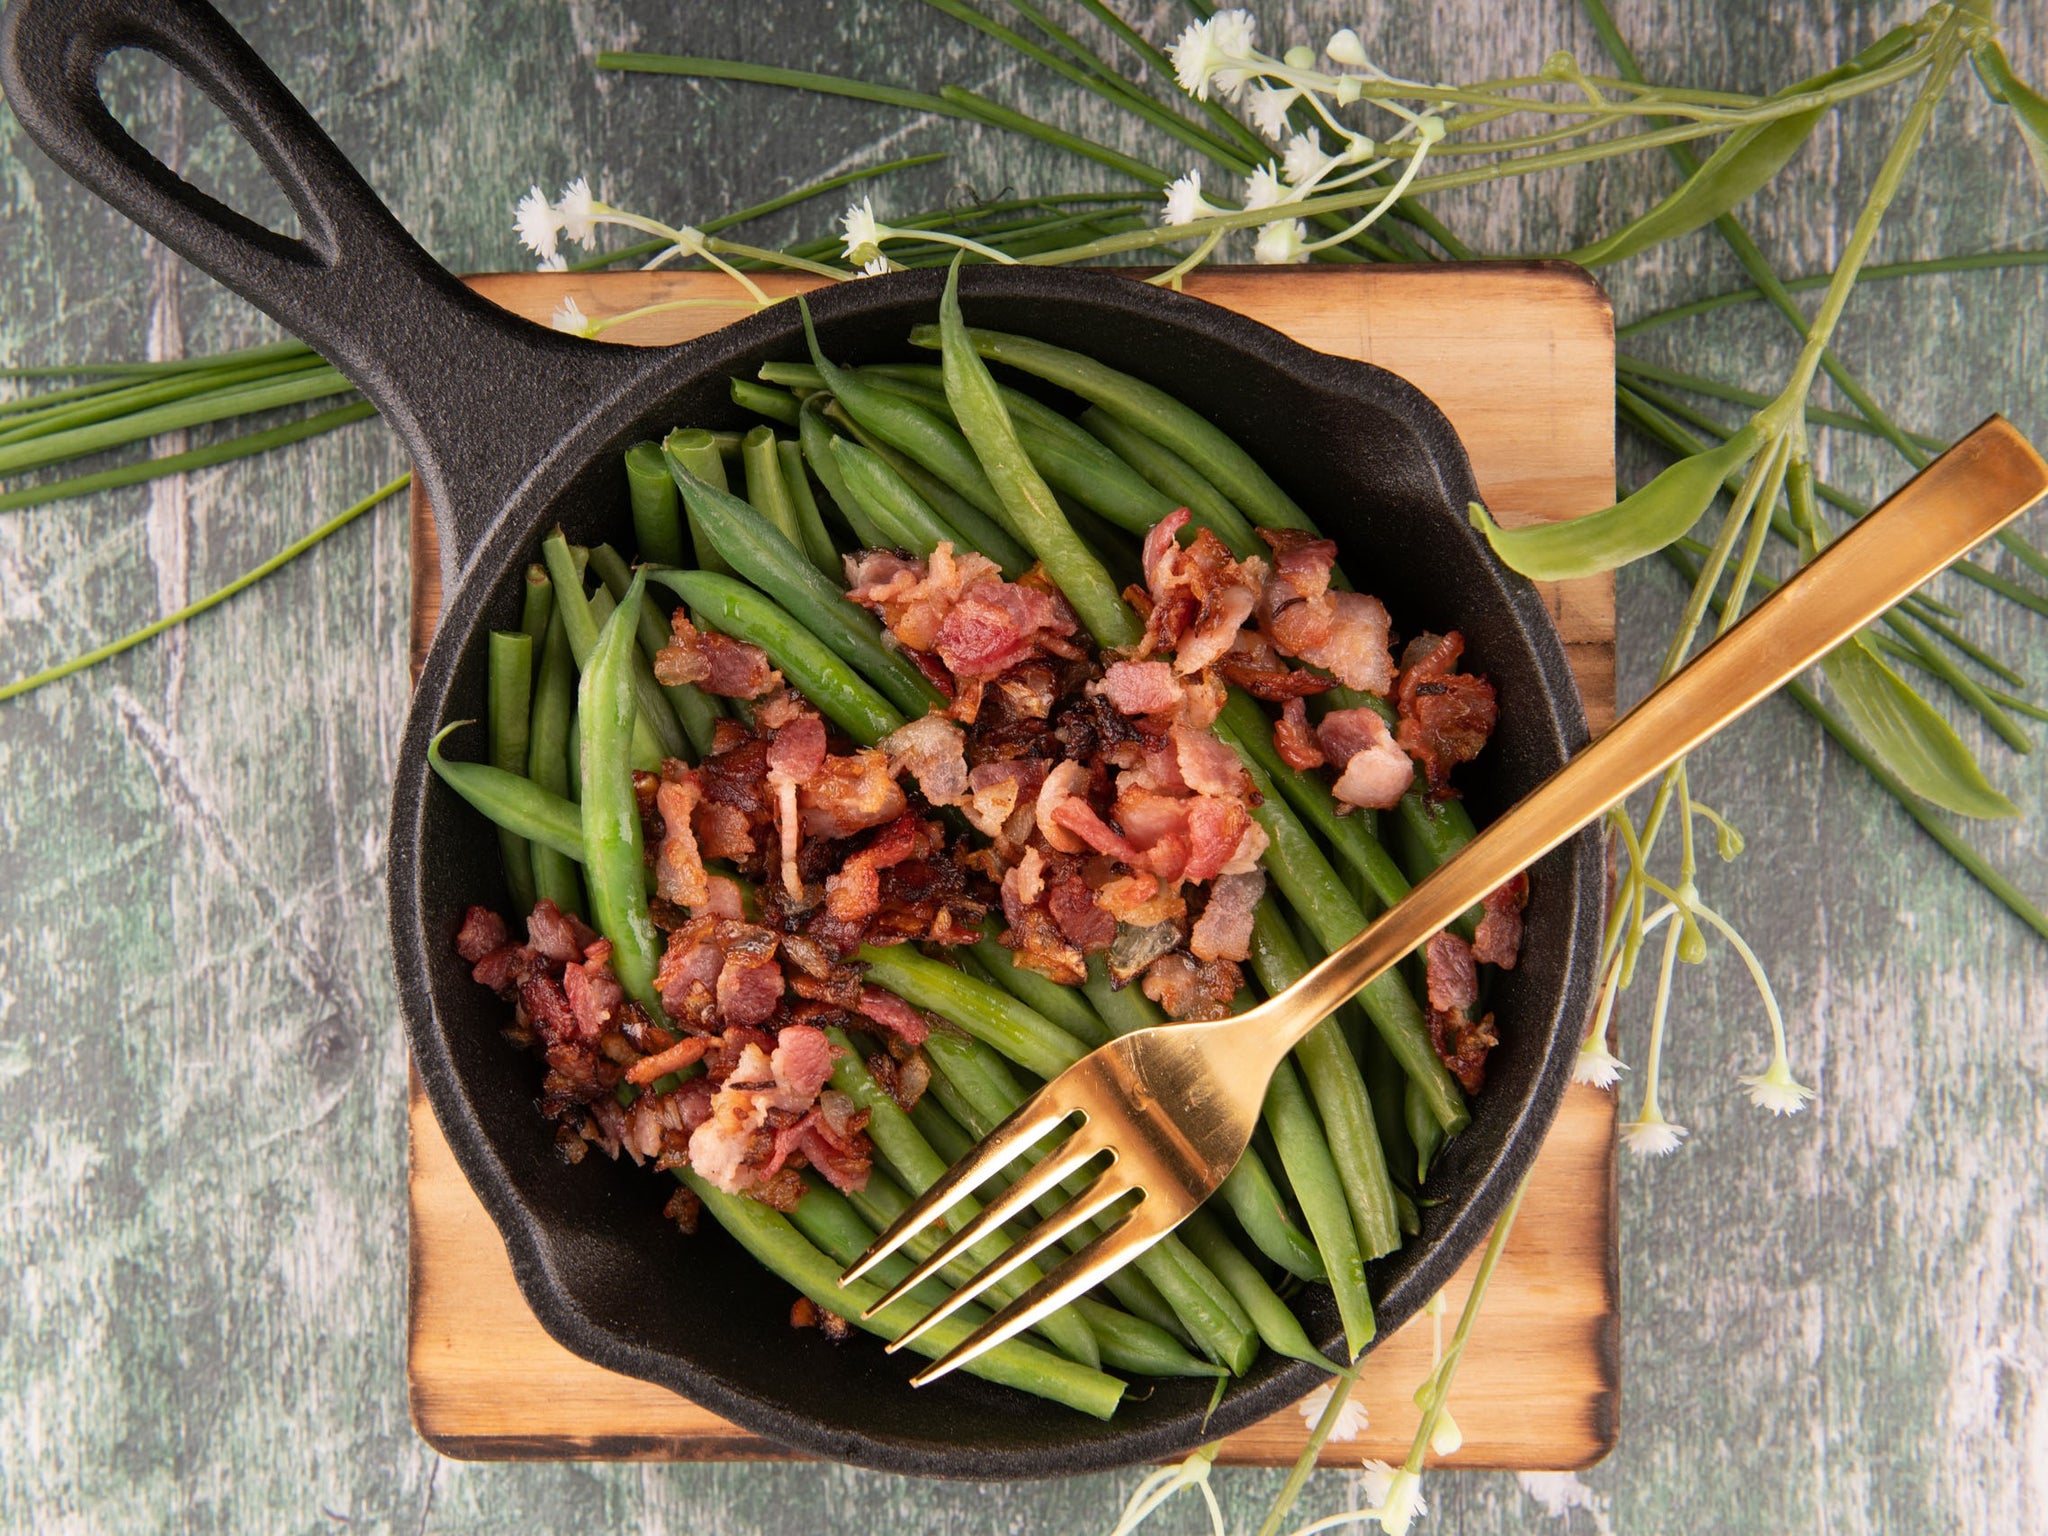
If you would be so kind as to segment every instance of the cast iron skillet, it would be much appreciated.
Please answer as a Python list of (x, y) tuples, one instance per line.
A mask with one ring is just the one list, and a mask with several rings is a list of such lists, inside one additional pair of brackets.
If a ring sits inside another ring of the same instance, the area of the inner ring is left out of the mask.
[[(660, 1215), (668, 1181), (597, 1157), (567, 1167), (534, 1109), (535, 1064), (502, 1041), (503, 1005), (470, 980), (451, 939), (468, 904), (507, 905), (490, 829), (428, 773), (426, 743), (439, 722), (483, 715), (487, 630), (517, 625), (522, 574), (547, 529), (631, 548), (621, 449), (679, 424), (730, 424), (726, 378), (804, 354), (795, 308), (787, 303), (681, 347), (639, 349), (582, 343), (527, 323), (474, 296), (413, 242), (270, 70), (213, 10), (195, 0), (14, 0), (0, 24), (0, 82), (27, 131), (56, 162), (157, 237), (311, 343), (353, 379), (406, 441), (438, 518), (446, 597), (399, 753), (389, 848), (389, 921), (409, 1043), (442, 1129), (506, 1241), (521, 1288), (547, 1331), (581, 1356), (684, 1393), (743, 1426), (814, 1455), (901, 1472), (989, 1479), (1057, 1475), (1172, 1457), (1278, 1409), (1317, 1382), (1320, 1372), (1266, 1356), (1207, 1419), (1205, 1383), (1163, 1383), (1101, 1424), (957, 1375), (921, 1392), (870, 1341), (838, 1346), (787, 1325), (789, 1293), (713, 1228), (687, 1239)], [(1557, 769), (1587, 733), (1560, 643), (1533, 590), (1496, 564), (1463, 515), (1474, 488), (1463, 447), (1430, 401), (1391, 373), (1312, 352), (1231, 312), (1103, 272), (973, 267), (961, 283), (969, 322), (1037, 334), (1169, 387), (1246, 443), (1339, 542), (1349, 571), (1389, 603), (1401, 633), (1457, 626), (1501, 697), (1500, 725), (1468, 788), (1482, 820)], [(1534, 870), (1522, 965), (1495, 990), (1501, 1040), (1470, 1127), (1439, 1157), (1420, 1238), (1372, 1268), (1382, 1338), (1410, 1317), (1478, 1243), (1533, 1156), (1559, 1102), (1591, 989), (1603, 875), (1590, 830)], [(154, 52), (200, 85), (259, 153), (297, 211), (302, 239), (267, 230), (181, 181), (127, 135), (102, 104), (97, 78), (108, 54), (128, 47)], [(925, 272), (839, 284), (811, 301), (827, 350), (842, 362), (901, 355), (910, 325), (935, 317), (939, 277)], [(1309, 1331), (1335, 1353), (1342, 1333), (1325, 1291), (1307, 1301)]]

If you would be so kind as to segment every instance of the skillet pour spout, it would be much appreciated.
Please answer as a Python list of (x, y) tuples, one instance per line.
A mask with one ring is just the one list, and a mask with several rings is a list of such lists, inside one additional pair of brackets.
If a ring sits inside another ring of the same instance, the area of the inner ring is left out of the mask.
[[(615, 348), (550, 333), (480, 300), (418, 247), (256, 54), (201, 0), (14, 0), (0, 20), (0, 83), (32, 138), (89, 188), (323, 352), (375, 402), (411, 449), (442, 533), (444, 605), (396, 760), (386, 888), (398, 991), (414, 1061), (450, 1147), (505, 1240), (516, 1278), (541, 1324), (576, 1354), (685, 1394), (737, 1424), (812, 1455), (906, 1473), (986, 1479), (1055, 1476), (1173, 1458), (1280, 1409), (1323, 1378), (1314, 1366), (1264, 1356), (1210, 1414), (1205, 1381), (1147, 1383), (1107, 1422), (1050, 1411), (964, 1375), (911, 1393), (908, 1361), (787, 1326), (788, 1293), (717, 1230), (686, 1238), (660, 1214), (668, 1186), (644, 1171), (594, 1158), (566, 1166), (534, 1109), (534, 1065), (503, 1042), (503, 1005), (472, 983), (451, 942), (470, 903), (507, 909), (494, 832), (429, 773), (425, 747), (439, 723), (484, 714), (488, 631), (517, 625), (524, 570), (547, 531), (632, 547), (622, 450), (679, 425), (737, 425), (726, 379), (807, 355), (794, 306), (784, 303), (678, 348)], [(1464, 450), (1440, 412), (1412, 386), (1380, 369), (1314, 352), (1235, 313), (1101, 271), (983, 266), (961, 274), (970, 323), (1036, 335), (1171, 390), (1244, 443), (1321, 522), (1355, 577), (1383, 597), (1403, 633), (1456, 627), (1500, 694), (1500, 722), (1467, 790), (1481, 819), (1530, 791), (1587, 738), (1564, 650), (1533, 588), (1499, 567), (1463, 513), (1476, 491)], [(1532, 1159), (1562, 1095), (1592, 990), (1604, 880), (1597, 833), (1588, 830), (1534, 869), (1523, 960), (1493, 998), (1501, 1038), (1469, 1128), (1445, 1148), (1430, 1176), (1421, 1235), (1369, 1270), (1382, 1338), (1396, 1331), (1475, 1249)], [(100, 99), (99, 69), (124, 47), (156, 52), (202, 86), (272, 170), (307, 233), (298, 240), (268, 230), (181, 181), (124, 132)], [(909, 329), (935, 316), (941, 276), (917, 271), (821, 288), (811, 302), (824, 347), (845, 362), (911, 357)], [(1342, 1328), (1325, 1292), (1301, 1298), (1308, 1333), (1337, 1357)]]

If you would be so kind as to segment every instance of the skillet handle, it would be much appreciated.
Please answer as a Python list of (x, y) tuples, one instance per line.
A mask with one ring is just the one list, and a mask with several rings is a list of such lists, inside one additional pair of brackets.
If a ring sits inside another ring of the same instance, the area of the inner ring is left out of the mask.
[[(477, 297), (419, 247), (262, 59), (205, 0), (14, 0), (0, 19), (0, 86), (29, 134), (55, 162), (122, 213), (312, 345), (358, 385), (405, 440), (440, 521), (445, 577), (459, 577), (512, 492), (574, 424), (641, 375), (652, 361), (644, 350), (587, 343), (538, 327)], [(156, 54), (201, 87), (263, 161), (299, 216), (303, 239), (270, 230), (182, 180), (135, 140), (108, 111), (100, 91), (100, 72), (110, 54), (130, 47)]]

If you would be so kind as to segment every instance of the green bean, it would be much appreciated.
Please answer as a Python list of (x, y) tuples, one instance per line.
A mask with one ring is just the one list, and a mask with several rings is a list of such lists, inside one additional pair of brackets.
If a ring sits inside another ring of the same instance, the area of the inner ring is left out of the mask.
[[(501, 771), (523, 775), (526, 768), (532, 677), (531, 639), (525, 632), (492, 631), (489, 635), (487, 721), (491, 765)], [(500, 826), (499, 841), (507, 888), (516, 911), (531, 912), (537, 898), (528, 842), (516, 834)]]
[(584, 869), (594, 927), (612, 943), (612, 968), (626, 993), (665, 1020), (654, 977), (664, 942), (651, 921), (646, 897), (641, 818), (628, 754), (637, 709), (633, 662), (638, 659), (636, 626), (644, 601), (645, 575), (638, 573), (601, 631), (579, 682), (581, 818)]
[(689, 503), (693, 525), (701, 526), (710, 543), (730, 555), (735, 570), (759, 590), (775, 593), (792, 616), (879, 691), (908, 718), (918, 718), (947, 700), (901, 652), (886, 645), (880, 623), (809, 563), (785, 537), (749, 505), (695, 477), (679, 474), (677, 482)]
[(928, 1091), (919, 1097), (909, 1112), (912, 1122), (937, 1154), (950, 1166), (958, 1162), (973, 1150), (976, 1139), (966, 1132), (935, 1095)]
[[(831, 1083), (869, 1113), (867, 1131), (880, 1155), (914, 1194), (921, 1194), (945, 1174), (948, 1164), (935, 1153), (908, 1117), (871, 1074), (843, 1029), (826, 1029), (827, 1038), (844, 1053), (834, 1063)], [(1070, 1357), (1092, 1365), (1099, 1363), (1099, 1349), (1090, 1330), (1070, 1308), (1064, 1308), (1040, 1322), (1035, 1330)], [(999, 1259), (1008, 1245), (993, 1232), (964, 1254), (956, 1284), (982, 1267)], [(989, 1293), (1010, 1302), (1043, 1277), (1037, 1264), (1024, 1263), (989, 1288)], [(979, 1212), (979, 1204), (968, 1198), (957, 1205), (956, 1229)], [(935, 1235), (924, 1249), (928, 1253), (938, 1245)]]
[(1375, 1337), (1376, 1325), (1361, 1252), (1346, 1193), (1345, 1182), (1294, 1060), (1282, 1061), (1268, 1087), (1263, 1110), (1264, 1123), (1272, 1130), (1276, 1152), (1322, 1259), (1342, 1320), (1351, 1357), (1355, 1359)]
[(796, 513), (803, 550), (814, 566), (835, 586), (844, 583), (844, 567), (812, 490), (800, 442), (785, 439), (777, 443), (777, 452), (786, 489)]
[(858, 544), (865, 548), (880, 548), (879, 535), (854, 503), (829, 448), (835, 434), (827, 420), (826, 409), (834, 403), (830, 395), (816, 395), (805, 401), (799, 420), (799, 441), (806, 464), (818, 477), (839, 515), (852, 531)]
[[(580, 806), (581, 788), (580, 722), (579, 711), (572, 706), (568, 728), (569, 749), (566, 755), (566, 771), (568, 784), (567, 797), (571, 803)], [(579, 830), (578, 850), (575, 856), (580, 865), (580, 834)], [(580, 829), (580, 808), (578, 813)]]
[(529, 638), (536, 675), (540, 664), (546, 635), (550, 626), (554, 604), (552, 581), (544, 565), (536, 562), (528, 564), (522, 606), (521, 631)]
[[(820, 1253), (781, 1215), (752, 1198), (724, 1194), (692, 1171), (679, 1169), (679, 1174), (721, 1226), (760, 1263), (828, 1311), (851, 1313), (847, 1320), (886, 1339), (894, 1339), (923, 1317), (925, 1309), (907, 1298), (869, 1319), (861, 1315), (885, 1293), (865, 1280), (842, 1286), (839, 1282), (840, 1265)], [(1126, 1387), (1119, 1379), (1074, 1363), (1022, 1339), (1010, 1339), (963, 1367), (970, 1374), (1059, 1402), (1105, 1420), (1111, 1416)], [(956, 1316), (942, 1320), (908, 1347), (932, 1359), (964, 1342), (972, 1326)]]
[(471, 721), (455, 721), (446, 726), (431, 740), (427, 757), (436, 774), (456, 793), (497, 826), (510, 830), (532, 843), (543, 844), (579, 861), (583, 852), (580, 811), (576, 804), (540, 788), (522, 775), (510, 773), (486, 764), (445, 760), (440, 745), (448, 734)]
[(1405, 1124), (1415, 1151), (1415, 1177), (1418, 1188), (1426, 1184), (1429, 1169), (1444, 1138), (1443, 1133), (1414, 1080), (1410, 1079), (1406, 1086)]
[(1188, 1215), (1178, 1230), (1190, 1250), (1224, 1282), (1251, 1320), (1266, 1347), (1283, 1356), (1327, 1367), (1330, 1362), (1312, 1343), (1296, 1317), (1249, 1261), (1238, 1252), (1214, 1216), (1205, 1208)]
[[(567, 797), (572, 737), (570, 723), (577, 677), (560, 613), (551, 614), (533, 694), (526, 777), (551, 794)], [(537, 898), (550, 900), (562, 911), (581, 915), (585, 912), (578, 861), (544, 844), (529, 844)]]
[[(1222, 1369), (1191, 1356), (1172, 1331), (1084, 1296), (1071, 1304), (1097, 1338), (1105, 1365), (1131, 1373), (1165, 1377), (1225, 1375)], [(871, 1174), (859, 1203), (878, 1231), (895, 1221), (910, 1204), (910, 1197), (887, 1176)], [(898, 1263), (895, 1279), (909, 1272), (909, 1263)], [(866, 1249), (865, 1241), (846, 1262), (850, 1264)], [(857, 1216), (861, 1214), (850, 1201), (847, 1208)], [(926, 1287), (920, 1286), (918, 1293), (921, 1299)], [(926, 1284), (937, 1289), (935, 1281)]]
[[(579, 669), (587, 669), (602, 621), (594, 600), (584, 592), (582, 572), (564, 534), (558, 528), (543, 541), (543, 555), (554, 585), (556, 610), (562, 615), (571, 652)], [(654, 772), (664, 756), (682, 756), (687, 746), (679, 723), (648, 669), (645, 674), (645, 690), (640, 687), (638, 670), (632, 675), (641, 718), (634, 728), (632, 766)], [(608, 593), (601, 593), (607, 606), (612, 602)]]
[(1143, 433), (1097, 407), (1090, 407), (1080, 419), (1084, 427), (1124, 465), (1173, 507), (1188, 507), (1193, 526), (1210, 528), (1241, 559), (1256, 555), (1262, 558), (1267, 550), (1241, 512), (1187, 461)]
[(1107, 1043), (1111, 1036), (1083, 994), (1016, 962), (1016, 955), (991, 935), (986, 935), (975, 943), (969, 952), (992, 983), (1091, 1048)]
[(944, 480), (864, 428), (835, 404), (826, 407), (824, 413), (851, 435), (852, 439), (887, 465), (954, 533), (951, 539), (957, 549), (974, 549), (995, 560), (1008, 580), (1022, 576), (1031, 566), (1031, 555), (1001, 524), (951, 489)]
[[(678, 466), (721, 490), (729, 490), (729, 483), (723, 459), (712, 433), (698, 429), (679, 429), (670, 433), (662, 445), (665, 459), (673, 466)], [(693, 523), (690, 529), (696, 568), (721, 574), (731, 574), (731, 568), (720, 553), (699, 532)]]
[[(1295, 1223), (1258, 1149), (1249, 1147), (1217, 1191), (1255, 1247), (1275, 1264), (1305, 1279), (1326, 1279), (1327, 1270), (1310, 1237)], [(1115, 1036), (1166, 1023), (1165, 1015), (1136, 987), (1113, 988), (1101, 955), (1091, 956), (1084, 990), (1105, 1025)]]
[[(737, 406), (793, 428), (797, 423), (800, 402), (790, 392), (739, 378), (729, 380), (731, 398)], [(742, 453), (746, 449), (743, 438)]]
[[(716, 723), (724, 713), (717, 700), (693, 684), (671, 685), (657, 683), (658, 688), (684, 733), (693, 754), (699, 758), (711, 752), (715, 738)], [(608, 545), (597, 545), (590, 550), (590, 566), (614, 601), (621, 599), (630, 584), (631, 574), (623, 558)], [(670, 639), (670, 633), (655, 604), (643, 601), (636, 633), (640, 649), (648, 668)]]
[[(1307, 516), (1243, 449), (1218, 427), (1167, 392), (1075, 352), (1023, 337), (976, 329), (966, 337), (976, 353), (990, 361), (1001, 362), (1065, 388), (1179, 454), (1257, 525), (1316, 531)], [(919, 347), (939, 348), (944, 316), (940, 326), (918, 325), (910, 340)]]
[(907, 945), (862, 946), (855, 958), (867, 966), (866, 979), (917, 1007), (940, 1015), (1039, 1077), (1050, 1080), (1085, 1055), (1089, 1047), (1007, 993), (939, 961), (926, 958)]
[(848, 490), (869, 521), (884, 537), (886, 547), (899, 548), (927, 559), (941, 542), (962, 552), (971, 547), (970, 542), (947, 523), (879, 456), (856, 442), (843, 438), (833, 440), (831, 450)]
[(1100, 646), (1133, 645), (1143, 629), (1099, 563), (1069, 527), (1048, 486), (1031, 465), (986, 366), (971, 346), (960, 308), (957, 288), (959, 263), (951, 268), (941, 307), (941, 327), (946, 340), (941, 357), (947, 393), (968, 443), (1000, 496), (1011, 524)]
[[(1368, 1088), (1335, 1019), (1324, 1019), (1296, 1050), (1303, 1078), (1323, 1125), (1322, 1140), (1336, 1169), (1356, 1237), (1355, 1255), (1370, 1259), (1392, 1251), (1401, 1243), (1392, 1208), (1392, 1188)], [(1278, 995), (1309, 970), (1309, 962), (1276, 902), (1268, 897), (1255, 910), (1251, 954), (1253, 969), (1269, 995)], [(1327, 1210), (1310, 1214), (1312, 1231), (1317, 1218), (1327, 1219)], [(1349, 1272), (1334, 1258), (1329, 1260), (1334, 1272)]]
[(1408, 1133), (1406, 1119), (1406, 1075), (1376, 1030), (1370, 1027), (1354, 1004), (1339, 1012), (1366, 1086), (1386, 1165), (1396, 1182), (1397, 1206), (1402, 1184), (1408, 1180), (1416, 1161), (1414, 1144)]
[[(1365, 915), (1316, 842), (1280, 798), (1278, 789), (1251, 756), (1240, 756), (1259, 798), (1251, 813), (1269, 836), (1270, 846), (1261, 864), (1327, 954), (1364, 929)], [(1452, 1135), (1470, 1120), (1460, 1089), (1436, 1054), (1423, 1013), (1398, 970), (1388, 970), (1358, 993), (1363, 1008), (1408, 1074), (1421, 1083), (1438, 1122)]]
[[(1259, 1344), (1250, 1320), (1222, 1282), (1173, 1235), (1137, 1257), (1128, 1268), (1150, 1283), (1170, 1308), (1178, 1326), (1212, 1360), (1239, 1374), (1249, 1367)], [(988, 1099), (969, 1103), (962, 1124), (982, 1138), (1023, 1102), (1025, 1092), (1013, 1083), (1004, 1086), (997, 1077), (955, 1079), (965, 1093), (989, 1093)], [(925, 1044), (937, 1074), (963, 1053), (948, 1050), (949, 1041), (935, 1033)], [(1142, 1305), (1116, 1288), (1117, 1274), (1107, 1284), (1127, 1305), (1142, 1311)], [(1085, 1175), (1065, 1181), (1062, 1186), (1070, 1195), (1085, 1186)], [(1038, 1207), (1044, 1213), (1064, 1202), (1052, 1193)], [(1108, 1223), (1099, 1218), (1088, 1230), (1103, 1231)], [(1028, 1152), (1022, 1160), (1034, 1166), (1038, 1156)]]
[(1008, 524), (1008, 510), (962, 430), (941, 420), (901, 396), (862, 380), (855, 371), (832, 365), (819, 348), (806, 304), (799, 298), (811, 356), (825, 390), (835, 397), (842, 409), (866, 431), (920, 463), (983, 512), (1003, 524), (1014, 539), (1022, 536)]
[(742, 461), (745, 479), (745, 499), (795, 547), (801, 549), (802, 534), (796, 520), (795, 508), (782, 477), (780, 459), (775, 447), (776, 439), (772, 429), (764, 426), (751, 429), (742, 441)]
[(625, 453), (629, 498), (638, 555), (645, 562), (675, 565), (683, 564), (683, 533), (678, 496), (667, 469), (666, 457), (659, 444), (649, 441), (634, 443)]

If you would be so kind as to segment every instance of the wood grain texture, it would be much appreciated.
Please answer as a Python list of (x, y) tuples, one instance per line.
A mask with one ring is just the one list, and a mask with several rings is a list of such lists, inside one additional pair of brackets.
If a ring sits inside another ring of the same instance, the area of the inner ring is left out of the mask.
[[(476, 1465), (444, 1459), (416, 1437), (405, 1406), (405, 1067), (383, 924), (382, 861), (392, 765), (409, 697), (407, 522), (394, 504), (201, 621), (0, 713), (0, 1528), (106, 1533), (326, 1531), (492, 1536), (510, 1529), (780, 1536), (790, 1531), (1101, 1532), (1141, 1473), (962, 1488), (817, 1465)], [(1696, 759), (1695, 788), (1749, 840), (1742, 859), (1701, 868), (1705, 897), (1746, 931), (1784, 999), (1794, 1069), (1821, 1097), (1791, 1122), (1759, 1115), (1734, 1081), (1768, 1059), (1762, 1012), (1733, 956), (1681, 969), (1664, 1045), (1663, 1106), (1692, 1132), (1678, 1156), (1620, 1173), (1629, 1404), (1618, 1451), (1585, 1475), (1433, 1475), (1427, 1526), (1471, 1536), (1687, 1532), (2030, 1532), (2048, 1526), (2048, 1224), (2039, 1195), (2048, 1048), (2048, 968), (2040, 942), (1991, 903), (1794, 706), (1774, 703)], [(869, 185), (884, 217), (987, 195), (1113, 187), (1114, 177), (1051, 147), (911, 112), (752, 85), (599, 75), (595, 50), (632, 47), (782, 62), (925, 90), (955, 82), (1182, 172), (1192, 155), (912, 0), (216, 0), (427, 248), (457, 271), (520, 265), (509, 209), (528, 184), (588, 175), (600, 196), (674, 220), (701, 220), (883, 156), (943, 150), (944, 162)], [(245, 570), (405, 467), (391, 434), (372, 422), (268, 459), (0, 518), (0, 675), (17, 677), (171, 610)], [(0, 360), (21, 365), (208, 352), (273, 337), (276, 329), (70, 184), (0, 108)], [(2048, 270), (1867, 286), (1848, 308), (1837, 349), (1907, 426), (1953, 436), (1995, 408), (2048, 437)], [(1554, 48), (1596, 71), (1607, 61), (1573, 0), (1252, 0), (1272, 48), (1358, 26), (1379, 62), (1412, 78), (1469, 81), (1533, 71)], [(1653, 80), (1754, 92), (1829, 68), (1923, 8), (1908, 1), (1611, 0)], [(1964, 72), (1886, 219), (1873, 256), (1885, 261), (2040, 245), (2048, 199), (2010, 123)], [(1783, 274), (1828, 271), (1911, 92), (1891, 89), (1830, 120), (1739, 216)], [(1613, 230), (1675, 185), (1668, 161), (1644, 155), (1436, 199), (1432, 208), (1485, 256), (1565, 250)], [(284, 198), (196, 92), (127, 56), (109, 70), (114, 106), (169, 162), (264, 221), (284, 217)], [(1783, 318), (1752, 304), (1623, 341), (1626, 351), (1762, 391), (1780, 387), (1796, 345)], [(2048, 774), (1943, 702), (2025, 819), (1962, 830), (2038, 901), (2048, 898)], [(1622, 320), (1745, 284), (1721, 239), (1707, 230), (1602, 274)], [(1652, 561), (1618, 577), (1621, 700), (1647, 690), (1681, 599), (1676, 579)], [(2048, 677), (2048, 624), (1951, 578), (1937, 587), (1972, 634), (2035, 682)], [(1868, 499), (1905, 471), (1885, 446), (1832, 430), (1815, 437), (1823, 474)], [(2048, 80), (2048, 8), (1998, 0), (2001, 41), (2023, 79)], [(1213, 1480), (1234, 1532), (1253, 1529), (1282, 1474), (1226, 1467)], [(1619, 1011), (1625, 1115), (1641, 1101), (1648, 988)], [(1365, 1502), (1357, 1472), (1314, 1475), (1291, 1521), (1308, 1522)], [(762, 245), (829, 232), (837, 197), (745, 228)], [(1161, 42), (1186, 22), (1184, 0), (1108, 0)], [(1199, 1500), (1184, 1494), (1147, 1536), (1208, 1532)], [(1628, 438), (1622, 481), (1636, 486), (1662, 461)], [(1083, 26), (1137, 80), (1144, 68)]]
[[(1188, 291), (1266, 322), (1311, 347), (1388, 366), (1435, 398), (1465, 440), (1483, 496), (1512, 521), (1565, 519), (1602, 505), (1612, 482), (1612, 318), (1603, 293), (1577, 269), (1500, 266), (1420, 271), (1370, 268), (1202, 273)], [(437, 1450), (466, 1458), (755, 1459), (788, 1454), (664, 1389), (604, 1370), (569, 1353), (544, 1333), (519, 1294), (499, 1234), (460, 1175), (416, 1080), (410, 1091), (408, 1378), (414, 1424)], [(1460, 1465), (1537, 1471), (1587, 1467), (1611, 1449), (1619, 1418), (1619, 1324), (1615, 1296), (1614, 1107), (1610, 1095), (1574, 1088), (1535, 1166), (1521, 1221), (1495, 1278), (1454, 1402), (1465, 1438)], [(731, 285), (718, 275), (651, 273), (570, 278), (531, 274), (480, 275), (470, 283), (507, 309), (543, 321), (566, 293), (599, 319), (682, 298), (725, 297)], [(1326, 1462), (1349, 1462), (1362, 1453), (1398, 1462), (1415, 1432), (1414, 1389), (1430, 1368), (1431, 1323), (1420, 1318), (1374, 1351), (1357, 1394), (1372, 1426), (1363, 1440), (1326, 1447)], [(1612, 582), (1595, 579), (1545, 588), (1596, 721), (1612, 719)], [(439, 604), (439, 561), (430, 509), (416, 493), (412, 518), (414, 664), (430, 644)], [(1225, 1441), (1219, 1459), (1230, 1464), (1291, 1465), (1307, 1438), (1306, 1422), (1291, 1408)], [(717, 311), (697, 308), (652, 315), (606, 334), (645, 344), (680, 341), (716, 327)], [(1479, 1260), (1475, 1254), (1446, 1291), (1458, 1308)], [(813, 286), (787, 278), (781, 291)]]

